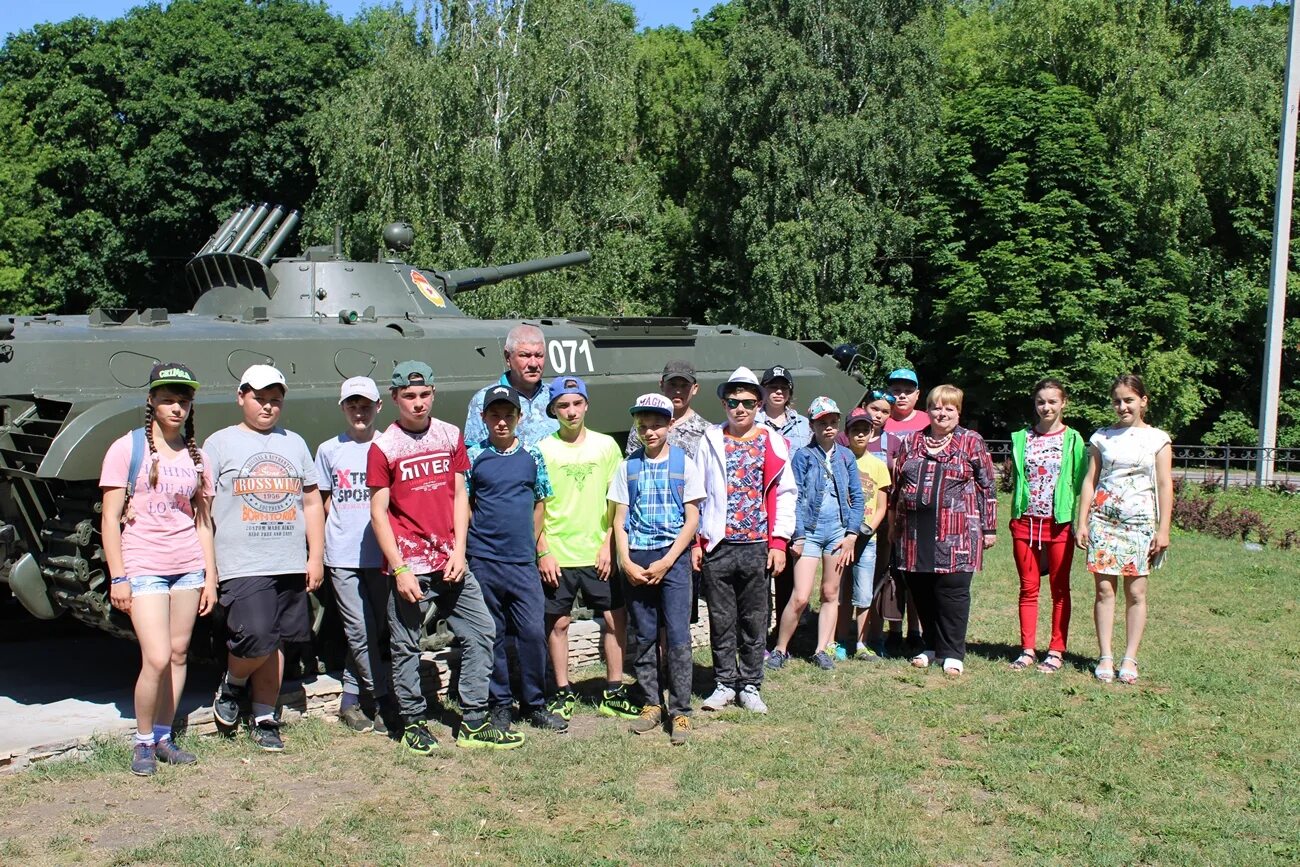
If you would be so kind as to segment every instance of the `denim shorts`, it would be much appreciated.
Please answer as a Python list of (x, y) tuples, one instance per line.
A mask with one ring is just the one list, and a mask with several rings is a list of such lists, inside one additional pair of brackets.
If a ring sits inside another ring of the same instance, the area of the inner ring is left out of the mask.
[(205, 577), (205, 571), (201, 569), (190, 573), (169, 575), (146, 575), (130, 577), (130, 585), (133, 596), (138, 596), (167, 593), (179, 590), (198, 590), (203, 588)]
[(874, 536), (869, 540), (863, 540), (859, 537), (857, 556), (853, 564), (852, 603), (855, 608), (865, 609), (871, 606), (874, 596), (874, 584), (877, 554), (876, 538)]
[(825, 529), (819, 528), (806, 535), (803, 541), (802, 557), (819, 557), (835, 548), (846, 535), (844, 527), (837, 525), (833, 525)]

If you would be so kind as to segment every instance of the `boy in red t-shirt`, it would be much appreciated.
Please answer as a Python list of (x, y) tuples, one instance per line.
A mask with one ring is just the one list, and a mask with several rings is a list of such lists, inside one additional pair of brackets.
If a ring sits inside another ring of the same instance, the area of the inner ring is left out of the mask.
[(463, 645), (458, 690), (463, 719), (455, 740), (460, 747), (510, 749), (522, 745), (522, 736), (494, 728), (487, 718), (488, 683), (491, 671), (495, 629), (477, 580), (466, 568), (466, 541), (469, 518), (469, 504), (465, 478), (470, 465), (459, 429), (429, 416), (434, 398), (433, 371), (423, 362), (407, 361), (395, 366), (390, 391), (400, 418), (372, 442), (367, 468), (372, 526), (384, 559), (384, 570), (395, 581), (388, 612), (391, 640), (393, 685), (402, 718), (404, 744), (413, 754), (430, 755), (439, 744), (428, 728), (428, 707), (421, 688), (419, 672), (419, 639), (431, 603)]

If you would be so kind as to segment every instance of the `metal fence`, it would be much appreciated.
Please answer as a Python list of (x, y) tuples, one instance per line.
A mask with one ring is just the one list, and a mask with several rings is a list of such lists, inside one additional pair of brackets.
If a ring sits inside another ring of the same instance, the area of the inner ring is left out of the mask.
[[(1284, 448), (1264, 449), (1253, 446), (1218, 446), (1173, 444), (1173, 469), (1175, 478), (1206, 484), (1253, 486), (1257, 484), (1257, 467), (1259, 460), (1272, 457), (1274, 464), (1272, 485), (1300, 486), (1300, 448)], [(1011, 440), (988, 440), (987, 444), (996, 467), (1001, 473), (1004, 463), (1011, 458)]]

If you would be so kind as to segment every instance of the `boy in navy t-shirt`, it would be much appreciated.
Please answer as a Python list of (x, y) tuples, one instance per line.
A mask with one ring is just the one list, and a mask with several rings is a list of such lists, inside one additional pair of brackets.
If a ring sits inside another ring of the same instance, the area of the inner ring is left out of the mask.
[(520, 712), (535, 727), (562, 732), (569, 727), (563, 718), (545, 708), (544, 694), (547, 651), (544, 621), (545, 602), (537, 562), (546, 552), (536, 550), (544, 519), (544, 500), (553, 495), (544, 460), (535, 446), (524, 446), (514, 433), (521, 415), (519, 394), (509, 385), (496, 385), (486, 391), (481, 415), (488, 432), (487, 439), (468, 447), (470, 470), (465, 479), (470, 496), (471, 514), (467, 547), (470, 570), (477, 576), (496, 627), (489, 705), (492, 724), (503, 731), (510, 731), (513, 697), (506, 654), (507, 636), (514, 636), (521, 688)]

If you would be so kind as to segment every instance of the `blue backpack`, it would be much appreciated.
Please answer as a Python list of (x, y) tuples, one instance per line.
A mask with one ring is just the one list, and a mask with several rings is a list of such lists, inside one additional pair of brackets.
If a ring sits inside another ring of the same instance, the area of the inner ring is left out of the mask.
[[(669, 445), (668, 467), (669, 471), (669, 488), (675, 504), (679, 510), (684, 508), (684, 493), (686, 453), (678, 447)], [(638, 501), (639, 485), (639, 478), (645, 464), (645, 452), (643, 447), (636, 450), (627, 460), (627, 480), (629, 503), (629, 521), (631, 508)]]
[(135, 482), (142, 467), (147, 448), (145, 429), (141, 427), (131, 431), (131, 454), (123, 507), (123, 515), (126, 515), (126, 507), (129, 503), (134, 493)]

